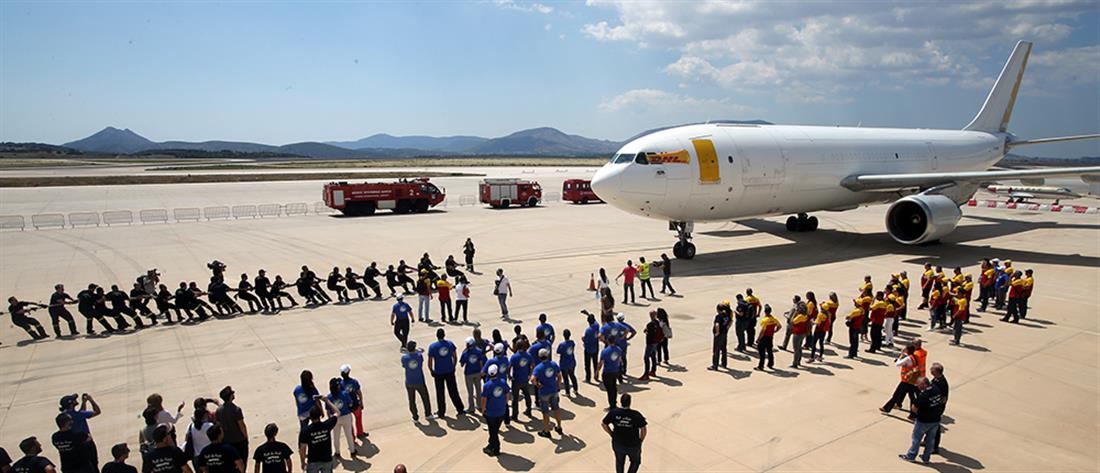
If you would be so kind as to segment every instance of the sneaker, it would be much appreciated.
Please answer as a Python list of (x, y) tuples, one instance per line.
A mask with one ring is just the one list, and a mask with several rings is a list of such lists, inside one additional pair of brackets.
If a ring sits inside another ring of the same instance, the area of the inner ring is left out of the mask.
[(915, 458), (910, 458), (905, 454), (899, 454), (898, 456), (901, 460), (909, 462), (915, 462)]
[(433, 414), (429, 414), (427, 415), (426, 416), (426, 420), (430, 420), (429, 421), (438, 419), (439, 418), (435, 415)]
[[(553, 430), (560, 435), (564, 435), (563, 430), (561, 427), (562, 426), (558, 426)], [(934, 454), (938, 454), (938, 450), (937, 450), (932, 453)]]
[[(419, 421), (419, 416), (413, 416), (412, 419), (414, 423), (418, 423)], [(429, 416), (429, 420), (431, 419)]]
[(717, 371), (717, 367), (715, 366), (711, 366), (706, 369), (712, 371)]
[(482, 449), (483, 453), (484, 453), (489, 456), (494, 456), (493, 454), (493, 450), (489, 447), (487, 446)]
[(538, 436), (546, 438), (551, 438), (551, 435), (549, 431), (540, 431), (538, 434)]

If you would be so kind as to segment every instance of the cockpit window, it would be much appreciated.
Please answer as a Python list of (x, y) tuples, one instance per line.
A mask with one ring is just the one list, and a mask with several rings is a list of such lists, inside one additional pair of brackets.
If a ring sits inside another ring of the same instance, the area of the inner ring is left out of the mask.
[(645, 165), (649, 164), (646, 154), (646, 153), (642, 152), (638, 152), (634, 159), (635, 164), (640, 164)]
[(612, 163), (628, 163), (634, 160), (635, 156), (634, 154), (619, 154), (613, 159)]

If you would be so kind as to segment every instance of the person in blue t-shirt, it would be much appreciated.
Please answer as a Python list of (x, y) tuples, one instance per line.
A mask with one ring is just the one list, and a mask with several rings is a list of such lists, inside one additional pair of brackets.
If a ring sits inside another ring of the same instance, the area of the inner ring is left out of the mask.
[(444, 393), (445, 387), (451, 400), (460, 416), (465, 414), (463, 403), (460, 397), (455, 376), (455, 371), (458, 359), (457, 349), (453, 343), (445, 339), (445, 332), (443, 328), (439, 328), (436, 333), (437, 341), (431, 344), (428, 351), (428, 362), (429, 370), (434, 380), (438, 408), (437, 417), (446, 418), (446, 399), (444, 399)]
[(545, 339), (552, 344), (555, 340), (555, 330), (553, 326), (547, 322), (547, 316), (545, 313), (541, 313), (538, 318), (540, 324), (536, 327), (536, 331), (542, 330), (545, 335)]
[(326, 396), (329, 401), (327, 405), (330, 417), (335, 417), (337, 421), (333, 433), (332, 443), (334, 447), (336, 456), (341, 457), (340, 438), (342, 434), (346, 439), (350, 455), (354, 457), (357, 453), (357, 448), (353, 431), (352, 399), (344, 392), (341, 378), (335, 377), (330, 379), (329, 384), (330, 392)]
[(470, 337), (466, 339), (466, 348), (460, 356), (459, 363), (463, 368), (468, 405), (467, 413), (472, 414), (476, 408), (478, 401), (478, 391), (481, 385), (481, 373), (486, 361), (485, 352), (478, 346), (474, 337)]
[(563, 331), (564, 340), (559, 344), (556, 352), (559, 356), (558, 363), (562, 371), (563, 382), (562, 388), (568, 396), (571, 388), (574, 395), (577, 395), (579, 386), (575, 373), (576, 362), (575, 357), (575, 343), (571, 339), (571, 332), (568, 328)]
[(405, 353), (401, 358), (401, 362), (405, 375), (405, 385), (407, 393), (409, 407), (414, 423), (419, 421), (415, 400), (418, 393), (420, 397), (424, 408), (425, 417), (430, 421), (436, 418), (432, 413), (430, 400), (423, 372), (423, 356), (417, 349), (416, 341), (408, 341)]
[(633, 338), (637, 332), (632, 326), (625, 322), (625, 315), (619, 312), (616, 317), (617, 333), (616, 337), (618, 346), (622, 352), (622, 359), (620, 369), (620, 383), (626, 377), (628, 354), (629, 340)]
[(500, 371), (497, 365), (488, 365), (487, 378), (482, 390), (479, 404), (481, 413), (486, 419), (488, 425), (489, 435), (488, 444), (482, 451), (490, 456), (498, 456), (500, 452), (500, 445), (499, 434), (501, 423), (507, 419), (508, 411), (509, 386), (504, 379), (504, 373)]
[(617, 406), (617, 389), (621, 368), (622, 362), (625, 357), (622, 351), (616, 344), (616, 338), (613, 336), (607, 339), (607, 345), (600, 354), (600, 359), (597, 372), (597, 382), (602, 375), (602, 381), (606, 391), (610, 408), (614, 410)]
[(510, 366), (509, 359), (507, 355), (507, 346), (503, 343), (496, 343), (493, 347), (494, 356), (487, 359), (482, 370), (482, 376), (484, 379), (488, 379), (488, 369), (492, 366), (498, 366), (498, 370), (506, 375)]
[(412, 322), (411, 315), (412, 309), (410, 305), (404, 302), (404, 295), (399, 294), (396, 296), (397, 302), (392, 306), (391, 313), (391, 323), (394, 327), (394, 333), (400, 344), (402, 351), (407, 346), (408, 336)]
[[(69, 415), (73, 421), (71, 429), (74, 433), (83, 434), (87, 434), (87, 440), (84, 444), (85, 450), (85, 458), (93, 465), (99, 465), (97, 448), (90, 433), (90, 429), (87, 420), (100, 415), (102, 411), (90, 394), (84, 393), (80, 395), (80, 406), (77, 410), (77, 394), (66, 395), (60, 399), (60, 411), (65, 414)], [(86, 410), (90, 404), (92, 410)]]
[(559, 402), (559, 388), (562, 384), (562, 371), (559, 365), (551, 360), (551, 351), (543, 348), (539, 353), (540, 362), (535, 368), (531, 378), (536, 387), (540, 401), (539, 406), (543, 416), (543, 429), (538, 435), (545, 438), (551, 438), (549, 417), (552, 410), (557, 422), (554, 431), (563, 436), (562, 423)]
[(528, 347), (528, 343), (524, 340), (520, 340), (517, 344), (516, 351), (509, 360), (512, 386), (512, 413), (511, 420), (518, 422), (519, 404), (519, 399), (521, 395), (524, 400), (526, 408), (524, 412), (529, 418), (531, 415), (531, 395), (529, 381), (529, 377), (535, 361), (527, 351)]
[(357, 437), (365, 437), (370, 435), (362, 429), (362, 420), (363, 398), (361, 386), (357, 379), (350, 377), (351, 367), (347, 364), (343, 364), (340, 369), (342, 389), (351, 401), (351, 408), (355, 423), (355, 432)]
[(587, 320), (588, 326), (585, 330), (582, 339), (584, 351), (584, 363), (586, 383), (590, 383), (592, 379), (592, 374), (596, 369), (598, 362), (598, 355), (600, 350), (599, 341), (600, 328), (593, 314), (587, 314)]
[(300, 427), (303, 431), (309, 422), (309, 411), (316, 403), (317, 398), (321, 396), (314, 384), (312, 372), (308, 370), (303, 370), (300, 374), (300, 385), (295, 388), (293, 392), (297, 409), (297, 413), (300, 423)]
[(539, 351), (545, 348), (551, 348), (552, 344), (548, 341), (546, 332), (540, 327), (536, 329), (536, 340), (527, 350), (528, 354), (534, 359), (537, 360)]

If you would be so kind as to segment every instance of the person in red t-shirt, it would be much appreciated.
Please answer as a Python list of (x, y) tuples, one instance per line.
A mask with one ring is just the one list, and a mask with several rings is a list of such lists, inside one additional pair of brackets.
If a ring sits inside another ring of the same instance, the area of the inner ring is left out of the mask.
[(623, 279), (624, 295), (623, 304), (627, 304), (628, 300), (627, 295), (629, 294), (629, 304), (635, 304), (634, 280), (637, 273), (637, 269), (633, 264), (631, 260), (628, 260), (625, 267), (616, 278), (616, 282), (621, 278)]

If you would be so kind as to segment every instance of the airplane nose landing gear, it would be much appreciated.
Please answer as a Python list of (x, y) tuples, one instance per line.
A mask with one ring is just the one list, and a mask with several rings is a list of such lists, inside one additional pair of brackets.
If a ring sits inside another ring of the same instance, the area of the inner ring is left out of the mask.
[(810, 232), (815, 231), (818, 227), (818, 219), (805, 213), (800, 213), (796, 216), (789, 216), (786, 222), (786, 229), (791, 232)]
[(669, 222), (669, 229), (677, 233), (678, 242), (674, 244), (673, 249), (674, 256), (679, 259), (683, 259), (688, 260), (693, 259), (696, 253), (696, 249), (694, 244), (690, 242), (693, 229), (693, 222)]

